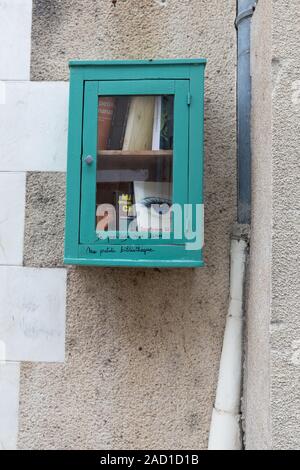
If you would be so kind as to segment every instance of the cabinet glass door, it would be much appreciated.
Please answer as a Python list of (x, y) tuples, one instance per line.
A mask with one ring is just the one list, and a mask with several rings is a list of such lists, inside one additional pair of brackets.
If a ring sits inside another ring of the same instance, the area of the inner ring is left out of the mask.
[(151, 81), (142, 80), (138, 81), (106, 82), (87, 82), (85, 86), (82, 175), (81, 243), (119, 243), (124, 240), (144, 243), (148, 240), (155, 243), (167, 243), (174, 240), (174, 204), (181, 207), (187, 202), (188, 164), (188, 106), (187, 102), (188, 80), (159, 80)]

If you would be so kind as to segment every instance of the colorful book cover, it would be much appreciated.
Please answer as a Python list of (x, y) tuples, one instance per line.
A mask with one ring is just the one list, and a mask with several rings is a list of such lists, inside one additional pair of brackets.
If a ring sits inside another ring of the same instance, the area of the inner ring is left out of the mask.
[[(130, 223), (134, 218), (133, 192), (134, 191), (123, 192), (125, 191), (115, 191), (115, 204), (116, 210), (117, 230), (122, 231), (127, 231), (128, 227)], [(132, 183), (131, 186), (132, 188)]]
[(101, 96), (98, 101), (98, 150), (107, 150), (108, 140), (111, 128), (115, 100), (114, 97), (109, 97)]

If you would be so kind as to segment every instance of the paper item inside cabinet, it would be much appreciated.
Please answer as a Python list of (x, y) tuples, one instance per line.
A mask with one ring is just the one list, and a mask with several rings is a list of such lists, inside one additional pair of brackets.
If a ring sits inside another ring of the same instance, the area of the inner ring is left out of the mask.
[(170, 207), (172, 203), (172, 183), (166, 182), (150, 182), (134, 181), (134, 193), (136, 209), (137, 227), (138, 231), (145, 232), (145, 231), (155, 233), (170, 232), (171, 228)]

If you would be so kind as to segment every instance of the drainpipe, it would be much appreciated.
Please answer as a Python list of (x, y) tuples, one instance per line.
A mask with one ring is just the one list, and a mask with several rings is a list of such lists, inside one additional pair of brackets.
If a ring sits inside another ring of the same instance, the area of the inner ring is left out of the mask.
[(232, 237), (231, 244), (230, 294), (228, 311), (226, 323), (220, 365), (216, 397), (211, 420), (208, 450), (240, 450), (242, 446), (240, 423), (240, 405), (241, 397), (243, 334), (243, 293), (247, 245), (247, 236), (244, 240), (238, 233)]
[(215, 403), (212, 414), (208, 450), (242, 450), (241, 426), (240, 421), (241, 413), (240, 408), (241, 404), (244, 316), (243, 318), (244, 285), (246, 258), (249, 240), (249, 227), (251, 220), (251, 82), (250, 63), (251, 19), (257, 2), (253, 0), (237, 0), (237, 17), (235, 23), (237, 34), (238, 49), (237, 54), (237, 135), (238, 187), (237, 216), (237, 223), (232, 237), (231, 244), (230, 289), (229, 305), (225, 328)]
[(250, 59), (251, 19), (257, 2), (253, 0), (237, 0), (237, 16), (235, 24), (237, 31), (237, 123), (237, 154), (238, 178), (237, 222), (241, 224), (250, 224), (251, 218), (251, 120), (251, 82)]

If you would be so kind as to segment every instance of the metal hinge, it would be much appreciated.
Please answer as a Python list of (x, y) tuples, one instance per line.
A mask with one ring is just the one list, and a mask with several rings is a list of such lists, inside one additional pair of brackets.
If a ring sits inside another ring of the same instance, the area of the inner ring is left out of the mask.
[(190, 92), (188, 92), (187, 97), (187, 105), (190, 106), (191, 102), (191, 96)]

